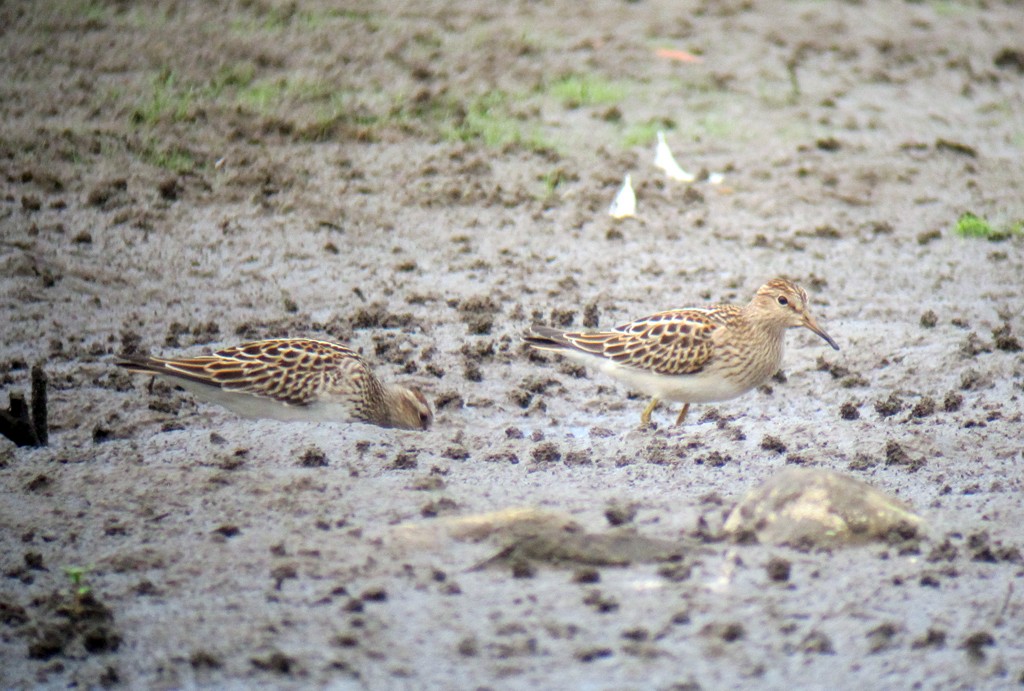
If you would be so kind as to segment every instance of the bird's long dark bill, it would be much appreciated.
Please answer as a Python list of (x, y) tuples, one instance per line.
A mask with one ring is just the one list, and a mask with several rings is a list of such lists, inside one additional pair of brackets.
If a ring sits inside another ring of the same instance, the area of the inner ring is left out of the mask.
[(834, 349), (838, 351), (840, 348), (838, 345), (826, 331), (820, 327), (816, 321), (811, 316), (806, 316), (804, 326), (821, 337)]

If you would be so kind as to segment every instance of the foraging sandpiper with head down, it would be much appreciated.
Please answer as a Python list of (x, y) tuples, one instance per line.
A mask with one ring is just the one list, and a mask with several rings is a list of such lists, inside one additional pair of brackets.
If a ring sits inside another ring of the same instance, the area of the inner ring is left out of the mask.
[(258, 341), (227, 348), (210, 355), (178, 359), (151, 357), (124, 357), (116, 363), (130, 370), (155, 374), (189, 391), (202, 400), (217, 403), (244, 417), (274, 419), (283, 421), (360, 422), (391, 428), (427, 430), (432, 422), (432, 411), (424, 395), (414, 388), (382, 383), (359, 354), (347, 346), (318, 340), (296, 338)]
[(691, 403), (719, 402), (736, 397), (762, 384), (779, 370), (783, 359), (785, 330), (802, 326), (817, 334), (836, 350), (840, 348), (809, 313), (807, 295), (802, 287), (785, 278), (775, 278), (763, 284), (747, 306), (715, 305), (664, 311), (623, 324), (609, 331), (581, 332), (534, 326), (524, 336), (525, 342), (536, 349), (554, 351), (580, 363), (591, 366), (652, 397), (641, 416), (642, 424), (648, 424), (653, 411), (661, 400), (684, 403), (675, 424), (682, 424)]

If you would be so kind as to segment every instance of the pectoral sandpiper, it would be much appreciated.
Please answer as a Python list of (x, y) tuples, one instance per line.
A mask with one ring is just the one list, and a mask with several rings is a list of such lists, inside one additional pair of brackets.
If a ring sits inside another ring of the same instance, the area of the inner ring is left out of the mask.
[(803, 326), (820, 336), (835, 349), (840, 348), (810, 314), (805, 290), (787, 279), (775, 278), (762, 286), (747, 306), (717, 305), (663, 311), (619, 326), (609, 331), (587, 332), (567, 331), (536, 325), (524, 336), (525, 342), (537, 349), (554, 351), (583, 364), (597, 367), (601, 371), (652, 397), (641, 416), (642, 424), (649, 424), (651, 414), (661, 400), (684, 403), (676, 422), (677, 426), (684, 420), (691, 404), (724, 401), (738, 396), (760, 385), (779, 370), (783, 358), (785, 330)]
[(116, 363), (133, 371), (156, 374), (194, 394), (201, 399), (219, 404), (244, 417), (287, 421), (363, 422), (391, 428), (426, 430), (432, 422), (432, 411), (424, 395), (416, 389), (381, 382), (358, 353), (344, 345), (309, 339), (275, 339), (248, 343), (220, 350), (212, 355), (180, 359), (167, 359), (155, 357), (123, 358)]

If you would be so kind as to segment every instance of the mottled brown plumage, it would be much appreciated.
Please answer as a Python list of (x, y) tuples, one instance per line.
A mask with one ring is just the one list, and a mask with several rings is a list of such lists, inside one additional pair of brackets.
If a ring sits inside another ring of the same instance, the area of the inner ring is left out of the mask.
[(212, 355), (178, 359), (151, 357), (119, 359), (117, 364), (132, 370), (159, 375), (207, 400), (218, 403), (245, 417), (336, 422), (353, 421), (406, 429), (427, 429), (432, 421), (432, 412), (423, 394), (416, 389), (382, 383), (359, 354), (344, 345), (309, 339), (275, 339), (248, 343), (220, 350)]
[(641, 417), (644, 425), (661, 399), (685, 403), (676, 423), (682, 422), (691, 403), (722, 401), (735, 397), (761, 384), (778, 371), (782, 361), (785, 329), (804, 326), (816, 333), (838, 351), (838, 346), (808, 312), (806, 291), (788, 279), (776, 278), (764, 284), (747, 306), (717, 305), (663, 311), (619, 326), (610, 331), (588, 332), (566, 331), (535, 325), (523, 339), (534, 348), (554, 351), (595, 367), (653, 397)]

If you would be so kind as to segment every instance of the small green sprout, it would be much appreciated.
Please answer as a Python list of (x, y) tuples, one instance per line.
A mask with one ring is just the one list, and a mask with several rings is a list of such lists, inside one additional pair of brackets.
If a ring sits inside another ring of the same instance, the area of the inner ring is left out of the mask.
[(955, 233), (963, 237), (977, 237), (988, 238), (992, 236), (995, 232), (990, 223), (985, 219), (970, 212), (965, 212), (958, 218), (955, 228)]
[(69, 566), (63, 569), (71, 584), (71, 591), (77, 601), (91, 593), (91, 587), (84, 583), (85, 576), (88, 572), (87, 567)]
[(982, 238), (992, 241), (1002, 241), (1014, 236), (1024, 235), (1024, 222), (1020, 221), (1012, 223), (1004, 228), (998, 228), (994, 226), (987, 220), (970, 212), (965, 212), (958, 219), (954, 229), (955, 233), (961, 237)]

